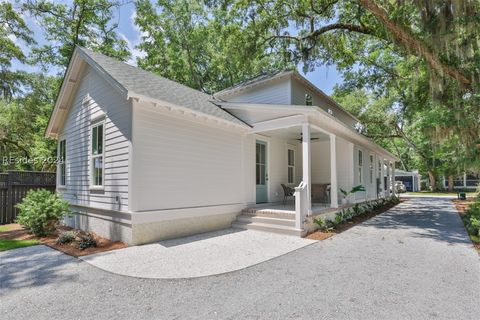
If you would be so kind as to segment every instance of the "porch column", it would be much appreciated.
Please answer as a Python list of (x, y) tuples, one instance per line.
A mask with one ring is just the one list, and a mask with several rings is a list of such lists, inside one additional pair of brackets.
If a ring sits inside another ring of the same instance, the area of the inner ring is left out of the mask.
[(385, 189), (385, 195), (387, 198), (390, 194), (390, 166), (389, 161), (384, 161), (386, 173), (385, 171), (386, 178)]
[(311, 208), (311, 132), (309, 123), (302, 123), (302, 160), (303, 178), (302, 176), (303, 181), (306, 185), (306, 204), (305, 208), (308, 215), (310, 215), (312, 211)]
[(392, 161), (392, 171), (391, 175), (392, 183), (391, 181), (392, 185), (392, 195), (396, 196), (395, 183), (395, 161)]
[(337, 165), (336, 158), (337, 160), (336, 143), (336, 137), (334, 134), (330, 134), (330, 162), (331, 167), (330, 196), (330, 204), (331, 208), (338, 208), (338, 182), (337, 169)]
[(463, 186), (465, 190), (467, 186), (467, 176), (466, 172), (464, 172), (463, 177)]

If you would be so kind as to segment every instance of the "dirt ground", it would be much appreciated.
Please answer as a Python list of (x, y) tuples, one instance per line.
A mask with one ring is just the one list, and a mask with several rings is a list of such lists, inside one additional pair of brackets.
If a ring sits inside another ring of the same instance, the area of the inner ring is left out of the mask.
[[(83, 256), (101, 252), (114, 250), (127, 247), (123, 242), (113, 242), (97, 235), (93, 234), (98, 246), (96, 247), (87, 248), (82, 250), (75, 243), (67, 244), (58, 244), (56, 243), (58, 236), (61, 232), (75, 230), (64, 226), (58, 226), (56, 230), (53, 234), (46, 237), (37, 237), (29, 232), (22, 226), (18, 224), (10, 224), (4, 226), (7, 230), (0, 233), (0, 238), (11, 240), (37, 240), (42, 244), (46, 245), (54, 249), (58, 250), (75, 257)], [(76, 230), (81, 235), (86, 233)]]

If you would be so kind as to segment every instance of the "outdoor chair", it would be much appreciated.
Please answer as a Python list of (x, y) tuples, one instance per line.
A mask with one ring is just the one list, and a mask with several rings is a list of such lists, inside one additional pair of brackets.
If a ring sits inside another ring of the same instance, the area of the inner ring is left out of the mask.
[(295, 190), (294, 189), (283, 184), (280, 185), (282, 186), (284, 193), (283, 203), (284, 205), (288, 197), (293, 197), (294, 195)]

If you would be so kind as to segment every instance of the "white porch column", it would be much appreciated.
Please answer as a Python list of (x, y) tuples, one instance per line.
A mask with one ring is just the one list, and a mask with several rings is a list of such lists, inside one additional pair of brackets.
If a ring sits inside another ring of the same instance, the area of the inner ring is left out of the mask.
[(467, 176), (466, 172), (464, 172), (463, 177), (463, 186), (465, 190), (467, 186)]
[(392, 161), (392, 171), (391, 175), (392, 183), (392, 195), (396, 196), (395, 183), (395, 161)]
[(390, 194), (390, 168), (389, 161), (384, 161), (384, 163), (386, 170), (385, 174), (386, 176), (385, 191), (385, 195), (387, 198)]
[(330, 196), (330, 206), (333, 208), (338, 208), (338, 184), (337, 165), (336, 158), (337, 160), (336, 143), (336, 137), (334, 134), (330, 134), (330, 163), (331, 167)]
[(306, 185), (306, 204), (305, 209), (309, 216), (312, 212), (311, 207), (311, 132), (309, 123), (306, 122), (302, 124), (302, 158), (303, 178), (302, 176), (303, 181)]

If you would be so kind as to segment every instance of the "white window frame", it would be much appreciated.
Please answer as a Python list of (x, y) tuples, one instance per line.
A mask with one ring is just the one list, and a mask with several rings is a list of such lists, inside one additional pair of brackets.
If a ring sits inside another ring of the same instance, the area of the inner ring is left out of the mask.
[(358, 163), (358, 180), (359, 184), (362, 184), (363, 182), (363, 151), (359, 149), (357, 155), (358, 153), (357, 165)]
[[(291, 148), (287, 148), (287, 182), (288, 184), (292, 184), (295, 183), (295, 150)], [(292, 158), (293, 162), (293, 164), (290, 164), (289, 160), (290, 154), (291, 151), (293, 156)], [(290, 177), (289, 173), (291, 169), (292, 173), (292, 176), (291, 174), (292, 180), (289, 179)]]
[[(92, 122), (90, 127), (89, 144), (90, 145), (89, 150), (90, 180), (90, 190), (103, 190), (105, 183), (105, 119), (103, 118)], [(93, 129), (102, 126), (102, 153), (97, 154), (93, 156)], [(94, 160), (101, 157), (102, 159), (102, 165), (103, 163), (102, 172), (102, 178), (101, 184), (95, 184), (94, 179)]]
[[(65, 137), (59, 140), (58, 145), (58, 182), (57, 182), (59, 187), (64, 188), (65, 188), (67, 184), (66, 165), (67, 151), (66, 146), (67, 146)], [(62, 158), (62, 142), (64, 145), (64, 155)]]
[(371, 154), (369, 155), (370, 165), (370, 184), (373, 184), (374, 180), (374, 163), (375, 159), (373, 154)]
[(314, 105), (313, 104), (313, 98), (311, 94), (307, 93), (305, 93), (305, 105), (310, 106)]

